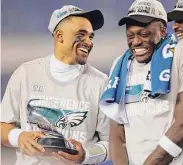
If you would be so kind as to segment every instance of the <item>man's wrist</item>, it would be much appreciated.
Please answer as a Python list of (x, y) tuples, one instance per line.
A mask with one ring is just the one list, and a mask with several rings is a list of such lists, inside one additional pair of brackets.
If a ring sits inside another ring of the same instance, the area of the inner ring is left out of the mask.
[(158, 144), (167, 152), (173, 157), (174, 157), (174, 158), (178, 156), (182, 153), (182, 149), (176, 144), (170, 140), (167, 136), (163, 135)]
[(168, 164), (172, 161), (172, 157), (167, 153), (169, 152), (167, 152), (159, 146), (157, 146), (157, 148), (150, 154), (146, 160), (143, 165), (155, 165), (164, 164)]
[(8, 135), (8, 140), (11, 146), (14, 147), (19, 147), (18, 142), (19, 137), (22, 132), (24, 132), (24, 130), (17, 128), (15, 128), (11, 130)]
[(87, 149), (84, 149), (83, 147), (83, 154), (80, 161), (78, 162), (81, 164), (85, 164), (85, 160), (87, 159), (87, 155), (88, 155), (87, 153)]
[(82, 159), (81, 164), (88, 164), (88, 160), (90, 156), (88, 149), (83, 147), (84, 153)]
[(102, 149), (104, 148), (99, 144), (96, 144), (92, 146), (87, 148), (84, 148), (85, 152), (85, 158), (83, 162), (81, 163), (84, 164), (92, 164), (99, 163), (103, 162), (106, 158), (106, 153), (107, 155), (106, 151), (107, 153), (106, 149)]

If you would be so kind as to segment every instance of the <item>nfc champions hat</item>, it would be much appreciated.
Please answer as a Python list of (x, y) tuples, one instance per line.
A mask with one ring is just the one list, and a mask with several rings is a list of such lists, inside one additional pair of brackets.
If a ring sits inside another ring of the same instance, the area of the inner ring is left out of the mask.
[(173, 11), (168, 13), (168, 21), (174, 21), (172, 20), (176, 21), (181, 20), (183, 19), (183, 0), (178, 0), (176, 5)]
[(167, 14), (163, 6), (159, 1), (155, 0), (135, 0), (128, 10), (128, 14), (119, 21), (118, 25), (121, 26), (133, 20), (137, 21), (141, 23), (149, 23), (154, 19), (160, 19), (166, 22), (167, 24)]
[(52, 13), (48, 27), (48, 28), (53, 35), (53, 33), (56, 27), (59, 23), (61, 21), (65, 18), (69, 16), (79, 16), (87, 18), (91, 23), (93, 28), (93, 30), (95, 30), (99, 29), (103, 26), (104, 22), (104, 18), (102, 12), (98, 10), (87, 11), (87, 12), (75, 6), (70, 5), (66, 5), (59, 9), (57, 9)]

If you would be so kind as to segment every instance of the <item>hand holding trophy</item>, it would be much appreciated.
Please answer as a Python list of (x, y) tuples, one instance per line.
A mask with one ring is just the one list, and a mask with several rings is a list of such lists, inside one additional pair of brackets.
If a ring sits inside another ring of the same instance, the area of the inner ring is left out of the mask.
[(44, 134), (40, 132), (36, 131), (26, 132), (28, 131), (23, 131), (19, 136), (18, 141), (18, 145), (21, 151), (25, 154), (31, 156), (37, 156), (42, 155), (45, 151), (45, 149), (40, 144), (36, 143), (36, 139), (39, 138), (44, 138)]
[(86, 154), (84, 149), (85, 148), (83, 148), (81, 143), (73, 139), (69, 139), (68, 141), (72, 143), (75, 147), (78, 152), (76, 155), (71, 154), (64, 152), (60, 151), (56, 153), (55, 151), (53, 154), (53, 155), (56, 159), (61, 161), (62, 162), (66, 161), (67, 165), (71, 165), (75, 164), (74, 165), (79, 163), (80, 165), (85, 159)]
[[(42, 138), (38, 138), (37, 141), (41, 146), (43, 146), (46, 152), (42, 155), (50, 155), (50, 154), (58, 160), (66, 163), (69, 165), (73, 165), (77, 163), (81, 163), (84, 161), (85, 157), (85, 151), (81, 143), (73, 139), (66, 140), (62, 134), (54, 133), (53, 132), (46, 133), (44, 130), (46, 137)], [(70, 125), (69, 127), (69, 132), (70, 130)]]
[(37, 139), (37, 143), (44, 147), (46, 152), (44, 153), (46, 154), (50, 154), (54, 152), (58, 152), (61, 151), (71, 154), (75, 155), (79, 152), (75, 149), (75, 146), (70, 142), (66, 140), (62, 134), (45, 133), (46, 136), (43, 138), (39, 138)]
[[(80, 162), (84, 160), (85, 156), (85, 152), (83, 148), (81, 143), (74, 140), (73, 139), (68, 141), (61, 133), (63, 129), (68, 129), (69, 133), (70, 133), (71, 124), (68, 121), (68, 116), (74, 115), (69, 111), (65, 111), (61, 109), (57, 108), (53, 108), (46, 106), (41, 105), (37, 104), (42, 102), (41, 101), (36, 99), (30, 101), (27, 108), (29, 113), (29, 121), (30, 125), (36, 125), (42, 133), (43, 131), (45, 136), (46, 137), (40, 137), (36, 139), (37, 143), (44, 147), (45, 151), (42, 155), (53, 155), (60, 159), (63, 157), (67, 159), (72, 160), (75, 162)], [(86, 115), (82, 113), (81, 115), (82, 115)], [(78, 112), (77, 115), (80, 115)]]

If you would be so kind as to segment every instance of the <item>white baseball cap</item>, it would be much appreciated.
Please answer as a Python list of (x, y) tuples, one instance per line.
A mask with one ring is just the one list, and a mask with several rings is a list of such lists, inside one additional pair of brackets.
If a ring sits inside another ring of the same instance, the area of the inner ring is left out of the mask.
[(95, 30), (99, 29), (103, 26), (104, 22), (104, 18), (102, 12), (98, 10), (87, 11), (87, 12), (75, 6), (70, 5), (66, 5), (59, 9), (57, 9), (52, 13), (48, 27), (49, 31), (53, 34), (54, 31), (56, 27), (59, 23), (61, 21), (65, 18), (72, 15), (73, 16), (79, 16), (87, 18), (91, 23), (93, 28), (93, 30)]
[(176, 21), (181, 20), (183, 19), (183, 0), (178, 0), (175, 7), (173, 11), (168, 13), (167, 16), (168, 14), (168, 21), (174, 21), (172, 20)]
[(141, 23), (149, 23), (154, 19), (159, 19), (164, 20), (167, 24), (167, 14), (163, 6), (160, 1), (154, 0), (135, 0), (130, 7), (128, 11), (128, 12), (127, 16), (123, 17), (119, 22), (118, 25), (121, 26), (133, 20), (137, 21)]

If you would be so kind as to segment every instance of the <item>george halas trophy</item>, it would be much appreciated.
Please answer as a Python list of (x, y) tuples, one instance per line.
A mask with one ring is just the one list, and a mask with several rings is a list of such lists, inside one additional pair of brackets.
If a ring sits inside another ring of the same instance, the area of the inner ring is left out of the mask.
[(75, 155), (79, 153), (78, 152), (73, 144), (66, 140), (66, 139), (61, 133), (64, 128), (67, 128), (70, 133), (70, 127), (72, 127), (74, 123), (68, 123), (68, 119), (70, 115), (72, 119), (74, 115), (72, 111), (59, 109), (57, 106), (57, 108), (50, 106), (54, 103), (50, 104), (48, 101), (37, 99), (33, 99), (28, 102), (27, 108), (28, 112), (28, 119), (29, 123), (31, 126), (36, 125), (39, 129), (41, 131), (45, 134), (46, 138), (39, 138), (37, 139), (37, 143), (38, 143), (44, 147), (46, 151), (44, 155), (48, 155), (53, 152), (63, 151), (64, 152)]

